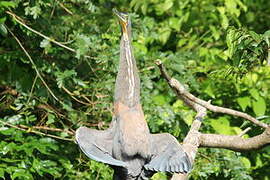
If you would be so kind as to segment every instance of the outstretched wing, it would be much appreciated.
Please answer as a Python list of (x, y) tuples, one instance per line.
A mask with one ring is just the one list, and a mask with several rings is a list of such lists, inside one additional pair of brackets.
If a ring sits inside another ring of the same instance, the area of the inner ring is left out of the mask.
[(113, 133), (112, 129), (110, 129), (103, 131), (99, 131), (94, 129), (90, 129), (85, 127), (80, 127), (80, 128), (76, 130), (76, 140), (81, 150), (83, 151), (85, 155), (94, 160), (108, 164), (115, 166), (120, 166), (124, 167), (126, 166), (125, 162), (116, 159), (112, 157), (112, 149), (113, 137)]
[(146, 170), (157, 171), (176, 173), (186, 173), (190, 171), (192, 167), (189, 159), (187, 155), (180, 144), (178, 142), (175, 137), (167, 133), (163, 133), (165, 134), (152, 134), (151, 137), (151, 149), (152, 157), (149, 163), (144, 166)]

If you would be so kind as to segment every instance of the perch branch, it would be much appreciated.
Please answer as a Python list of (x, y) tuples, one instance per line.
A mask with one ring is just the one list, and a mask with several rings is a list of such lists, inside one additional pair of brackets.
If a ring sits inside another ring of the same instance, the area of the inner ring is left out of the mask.
[(229, 149), (235, 151), (247, 151), (252, 150), (259, 149), (268, 145), (270, 145), (270, 128), (267, 128), (262, 134), (246, 139), (243, 138), (238, 136), (220, 135), (214, 134), (201, 134), (200, 137), (200, 147), (207, 147), (222, 148)]
[[(200, 145), (200, 135), (199, 129), (202, 123), (203, 118), (206, 116), (206, 108), (202, 106), (190, 101), (189, 99), (184, 99), (185, 103), (192, 107), (197, 113), (197, 114), (186, 137), (185, 138), (183, 143), (183, 147), (185, 151), (188, 155), (191, 162), (193, 164), (195, 158), (199, 147)], [(188, 175), (189, 174), (177, 174), (175, 173), (172, 178), (172, 180), (180, 180), (187, 179)]]
[[(183, 147), (190, 157), (192, 164), (196, 155), (198, 147), (204, 147), (223, 148), (232, 150), (237, 151), (241, 151), (257, 149), (261, 148), (265, 146), (270, 145), (270, 126), (261, 122), (249, 115), (241, 112), (226, 108), (224, 108), (212, 105), (210, 103), (200, 99), (196, 97), (187, 91), (181, 83), (175, 79), (170, 77), (162, 63), (158, 60), (156, 63), (160, 69), (161, 75), (165, 78), (169, 85), (184, 102), (193, 109), (197, 112), (196, 118), (193, 122), (189, 131), (183, 143)], [(202, 121), (206, 114), (206, 109), (216, 112), (219, 112), (236, 116), (244, 118), (261, 127), (265, 128), (263, 133), (254, 137), (247, 139), (241, 137), (252, 128), (248, 128), (238, 135), (231, 136), (227, 135), (207, 134), (200, 133), (199, 131)], [(180, 180), (187, 179), (187, 174), (174, 174), (171, 180)]]
[(162, 75), (167, 81), (168, 82), (170, 87), (175, 90), (178, 96), (187, 98), (188, 99), (195, 103), (199, 104), (204, 107), (214, 112), (222, 113), (231, 115), (241, 117), (245, 119), (250, 121), (255, 124), (266, 129), (266, 128), (270, 127), (268, 125), (264, 123), (259, 121), (255, 118), (245, 113), (234, 110), (213, 105), (209, 102), (203, 100), (196, 97), (187, 91), (181, 83), (175, 79), (170, 77), (167, 73), (165, 68), (161, 62), (162, 61), (157, 61), (156, 63), (158, 66)]
[[(177, 93), (178, 97), (184, 101), (186, 105), (187, 105), (197, 112), (196, 116), (187, 135), (184, 140), (183, 145), (183, 147), (185, 151), (188, 155), (192, 163), (193, 163), (198, 149), (200, 144), (200, 136), (199, 129), (202, 123), (203, 118), (206, 116), (206, 108), (199, 104), (191, 100), (182, 94)], [(170, 83), (172, 79), (167, 73), (165, 69), (160, 61), (157, 61), (156, 63), (160, 69), (161, 73), (163, 76), (169, 83), (170, 87), (177, 91), (180, 87), (178, 84), (174, 83)], [(172, 178), (172, 180), (185, 179), (187, 179), (187, 174), (177, 174), (175, 173)]]

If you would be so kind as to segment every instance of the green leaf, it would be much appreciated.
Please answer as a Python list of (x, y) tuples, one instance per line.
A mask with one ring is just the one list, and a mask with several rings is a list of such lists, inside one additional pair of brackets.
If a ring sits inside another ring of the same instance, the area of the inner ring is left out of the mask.
[(76, 76), (77, 75), (76, 71), (72, 69), (73, 70), (65, 70), (64, 72), (60, 72), (60, 71), (55, 72), (56, 77), (57, 77), (56, 79), (58, 87), (61, 88), (64, 84), (65, 80), (72, 77), (72, 76)]
[(51, 124), (55, 122), (55, 115), (50, 113), (49, 113), (48, 117), (48, 121), (46, 122), (46, 126), (47, 125)]
[(232, 127), (232, 128), (234, 132), (234, 134), (240, 134), (242, 131), (242, 129), (238, 127)]
[(5, 173), (5, 169), (1, 168), (0, 169), (0, 177), (4, 179), (5, 175), (4, 177)]
[(235, 30), (233, 29), (229, 29), (227, 33), (226, 40), (228, 48), (228, 56), (231, 58), (233, 55), (236, 49), (235, 47), (236, 45), (235, 40), (236, 38), (234, 37), (238, 36), (235, 34), (237, 34)]
[(162, 44), (165, 44), (170, 36), (171, 32), (171, 29), (167, 28), (164, 28), (160, 33), (159, 39)]
[(217, 10), (219, 11), (221, 19), (221, 24), (223, 28), (223, 29), (227, 29), (229, 25), (229, 21), (225, 13), (225, 7), (218, 7)]
[(242, 2), (240, 1), (242, 0), (236, 0), (236, 2), (246, 13), (247, 9), (247, 6)]
[(247, 107), (251, 107), (251, 102), (250, 97), (246, 96), (247, 97), (243, 97), (237, 98), (238, 105), (239, 104), (243, 111), (245, 111)]
[(261, 35), (256, 33), (257, 32), (252, 31), (249, 31), (249, 33), (254, 40), (258, 42), (259, 42), (263, 39), (261, 39)]
[(80, 35), (77, 35), (76, 40), (76, 47), (77, 45), (76, 54), (76, 58), (78, 58), (78, 59), (82, 56), (86, 55), (90, 48), (91, 42), (90, 38), (87, 36), (82, 34), (78, 34)]
[(26, 180), (33, 180), (34, 179), (32, 175), (30, 173), (23, 169), (16, 169), (14, 173), (13, 173), (11, 177), (13, 179), (11, 180), (15, 180), (17, 177), (22, 178)]
[(234, 131), (233, 127), (230, 126), (230, 124), (229, 120), (225, 117), (221, 117), (217, 119), (212, 119), (210, 120), (210, 124), (213, 128), (214, 130), (220, 134), (229, 135), (234, 134), (235, 131)]
[(5, 25), (0, 23), (0, 34), (5, 37), (7, 36), (7, 32), (8, 33), (6, 28)]
[(173, 1), (171, 0), (165, 0), (165, 2), (164, 2), (162, 7), (164, 12), (165, 11), (166, 11), (170, 9), (173, 5)]
[(210, 27), (209, 27), (211, 31), (213, 36), (215, 39), (216, 40), (218, 40), (220, 38), (221, 32), (222, 31), (218, 30), (215, 26), (210, 25)]
[(169, 20), (169, 26), (177, 31), (179, 31), (181, 27), (181, 21), (182, 23), (181, 19), (173, 17), (172, 16)]
[(51, 48), (52, 47), (50, 41), (46, 39), (43, 39), (40, 43), (40, 47), (45, 49), (45, 51), (46, 55), (48, 52), (52, 51)]
[(241, 10), (237, 9), (237, 5), (235, 0), (225, 0), (226, 11), (233, 15), (236, 15), (237, 17), (240, 15), (240, 11)]
[(248, 158), (244, 157), (241, 157), (241, 162), (243, 163), (246, 168), (250, 168), (251, 167), (251, 163)]
[(269, 43), (270, 39), (270, 30), (266, 31), (263, 35), (263, 37), (268, 46), (269, 48), (270, 46), (270, 41)]
[(253, 110), (257, 117), (260, 116), (266, 115), (265, 114), (266, 108), (266, 104), (264, 98), (260, 97), (259, 96), (258, 100), (253, 100), (252, 103), (253, 101), (252, 106)]
[(215, 94), (213, 88), (212, 89), (212, 84), (210, 83), (204, 91), (204, 92), (210, 96), (210, 97), (215, 98)]
[(262, 167), (263, 165), (262, 159), (260, 154), (259, 153), (256, 157), (256, 167), (255, 165), (256, 169)]
[(254, 99), (258, 100), (260, 95), (259, 94), (258, 90), (254, 88), (253, 88), (249, 90), (249, 92)]
[(156, 10), (158, 15), (162, 15), (162, 14), (170, 9), (173, 5), (173, 1), (171, 0), (164, 0), (166, 1), (157, 5), (156, 6)]
[(9, 7), (14, 8), (16, 7), (16, 3), (11, 1), (0, 1), (0, 8), (11, 8)]
[(166, 100), (165, 96), (161, 95), (158, 95), (153, 97), (153, 101), (158, 105), (163, 105), (167, 103)]

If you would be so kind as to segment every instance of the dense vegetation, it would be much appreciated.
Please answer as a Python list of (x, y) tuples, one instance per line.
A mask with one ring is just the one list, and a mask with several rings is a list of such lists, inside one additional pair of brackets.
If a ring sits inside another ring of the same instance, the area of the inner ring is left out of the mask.
[[(195, 113), (180, 101), (160, 76), (159, 70), (153, 65), (156, 59), (162, 60), (172, 76), (186, 84), (190, 92), (205, 100), (211, 100), (214, 104), (239, 110), (247, 113), (269, 124), (270, 86), (270, 44), (270, 0), (164, 0), (152, 0), (148, 1), (136, 0), (128, 1), (114, 0), (19, 0), (7, 1), (0, 0), (0, 7), (0, 166), (0, 177), (10, 179), (111, 179), (112, 171), (108, 166), (90, 160), (83, 155), (72, 140), (74, 131), (80, 126), (85, 125), (93, 128), (106, 129), (111, 120), (113, 93), (119, 55), (119, 43), (120, 29), (111, 11), (114, 7), (124, 11), (130, 12), (133, 24), (133, 45), (142, 83), (141, 98), (144, 110), (151, 132), (169, 132), (182, 141), (188, 130)], [(270, 159), (270, 147), (258, 151), (238, 153), (221, 149), (200, 149), (190, 179), (269, 179)], [(221, 114), (209, 113), (200, 131), (223, 134), (239, 134), (246, 126), (253, 129), (244, 136), (251, 137), (263, 131), (242, 119)], [(170, 175), (159, 173), (152, 179), (167, 179)]]

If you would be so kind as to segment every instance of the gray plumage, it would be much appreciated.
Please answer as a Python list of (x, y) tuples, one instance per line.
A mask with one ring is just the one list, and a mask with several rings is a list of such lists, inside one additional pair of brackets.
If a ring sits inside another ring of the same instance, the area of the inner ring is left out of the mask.
[(114, 180), (124, 180), (147, 179), (153, 175), (157, 171), (176, 173), (186, 173), (190, 171), (192, 167), (188, 157), (182, 147), (178, 142), (175, 137), (167, 133), (159, 134), (150, 134), (148, 126), (145, 120), (140, 101), (140, 82), (135, 60), (132, 52), (131, 43), (131, 24), (129, 16), (115, 10), (114, 12), (117, 16), (122, 29), (122, 34), (120, 46), (120, 57), (119, 70), (117, 74), (114, 101), (114, 117), (110, 126), (107, 130), (101, 131), (84, 127), (80, 127), (76, 132), (76, 140), (81, 150), (91, 159), (111, 165), (114, 169)]

